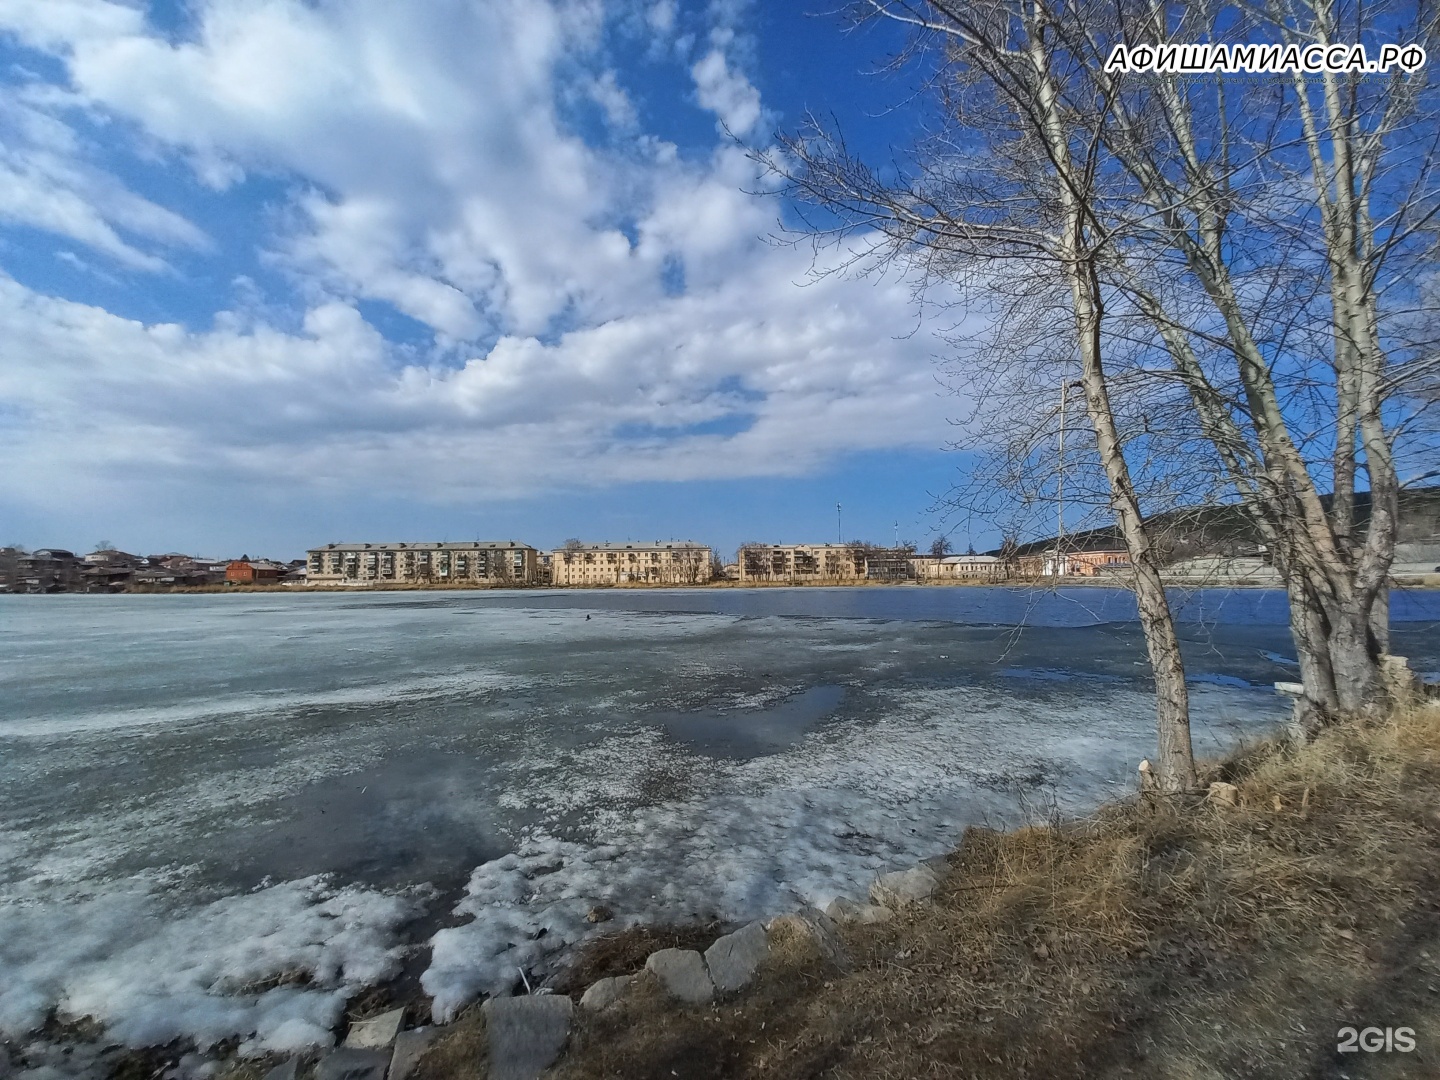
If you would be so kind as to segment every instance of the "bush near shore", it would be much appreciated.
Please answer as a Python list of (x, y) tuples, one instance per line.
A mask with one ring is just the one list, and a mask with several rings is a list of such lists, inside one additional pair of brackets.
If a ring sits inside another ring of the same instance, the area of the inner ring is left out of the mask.
[[(679, 1006), (642, 981), (614, 1007), (579, 1017), (564, 1057), (547, 1076), (560, 1080), (707, 1078), (1134, 1077), (1212, 1080), (1235, 1077), (1410, 1077), (1440, 1073), (1440, 710), (1420, 705), (1375, 722), (1346, 724), (1297, 749), (1277, 742), (1251, 746), (1208, 768), (1208, 778), (1237, 784), (1239, 803), (1145, 797), (1106, 807), (1082, 822), (1047, 822), (1004, 834), (972, 829), (955, 855), (933, 903), (904, 910), (888, 924), (841, 926), (853, 965), (847, 973), (829, 967), (801, 941), (775, 949), (754, 986), (735, 999), (698, 1007)], [(577, 996), (593, 978), (639, 971), (647, 954), (673, 936), (701, 949), (718, 928), (648, 928), (594, 942), (559, 989)], [(450, 1025), (421, 1063), (415, 1080), (462, 1080), (484, 1074), (484, 1021), (478, 1006)], [(1415, 1051), (1337, 1054), (1337, 1032), (1344, 1027), (1413, 1028)]]

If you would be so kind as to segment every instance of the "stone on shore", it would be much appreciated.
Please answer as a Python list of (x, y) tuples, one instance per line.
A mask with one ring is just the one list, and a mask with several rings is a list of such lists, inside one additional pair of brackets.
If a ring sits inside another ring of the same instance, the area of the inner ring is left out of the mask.
[(922, 864), (910, 869), (881, 875), (870, 887), (870, 896), (873, 903), (895, 909), (899, 909), (915, 904), (930, 901), (940, 881), (929, 866)]
[[(283, 1063), (274, 1067), (267, 1072), (262, 1080), (296, 1080), (298, 1070), (299, 1058), (292, 1057)], [(0, 1078), (5, 1076), (4, 1064), (0, 1064)]]
[(700, 953), (694, 950), (667, 948), (651, 954), (646, 961), (645, 969), (657, 976), (668, 993), (674, 997), (689, 1004), (702, 1004), (712, 1000), (715, 988)]
[(728, 993), (740, 990), (752, 981), (760, 964), (769, 954), (768, 938), (762, 924), (757, 921), (721, 937), (706, 950), (704, 958), (710, 976), (717, 990)]
[(433, 1042), (439, 1032), (433, 1027), (424, 1027), (398, 1033), (396, 1037), (387, 1080), (406, 1080), (414, 1071), (423, 1055)]
[(881, 905), (865, 903), (858, 903), (846, 897), (838, 897), (825, 907), (825, 914), (838, 923), (851, 922), (862, 924), (872, 924), (884, 922), (893, 918), (894, 913), (891, 908)]
[(809, 941), (820, 954), (823, 960), (833, 967), (842, 971), (849, 971), (850, 959), (838, 935), (835, 922), (823, 912), (813, 907), (807, 907), (799, 911), (779, 916), (771, 920), (767, 926), (772, 942), (777, 932), (783, 935), (789, 934)]
[(585, 991), (580, 1000), (580, 1006), (588, 1010), (597, 1011), (602, 1010), (620, 999), (633, 981), (634, 977), (627, 975), (603, 978), (594, 983)]
[(1207, 800), (1223, 807), (1235, 807), (1239, 805), (1239, 790), (1236, 785), (1225, 782), (1215, 781), (1208, 786)]
[(394, 1042), (402, 1027), (405, 1009), (401, 1007), (369, 1019), (357, 1021), (351, 1024), (343, 1045), (350, 1048), (369, 1048), (382, 1049), (388, 1047)]
[(315, 1067), (314, 1080), (385, 1080), (391, 1054), (375, 1049), (342, 1047), (329, 1052), (320, 1059)]
[(489, 1052), (488, 1080), (535, 1080), (559, 1057), (568, 1037), (573, 1009), (572, 999), (563, 995), (546, 994), (542, 995), (487, 999), (481, 1007), (485, 1018)]

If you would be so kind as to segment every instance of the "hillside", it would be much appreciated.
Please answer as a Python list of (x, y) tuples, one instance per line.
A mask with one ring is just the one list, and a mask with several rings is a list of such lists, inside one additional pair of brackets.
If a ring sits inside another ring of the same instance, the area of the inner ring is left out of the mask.
[[(1258, 554), (1262, 540), (1236, 504), (1167, 511), (1148, 520), (1165, 564), (1199, 556), (1242, 556)], [(1404, 490), (1400, 497), (1400, 523), (1398, 545), (1425, 545), (1440, 542), (1440, 486)], [(1117, 527), (1110, 526), (1064, 536), (1065, 549), (1076, 552), (1123, 549), (1125, 545)], [(1030, 555), (1054, 550), (1055, 536), (1020, 544), (1015, 554)], [(1370, 500), (1368, 492), (1357, 493), (1356, 515), (1358, 524), (1368, 521)], [(998, 548), (985, 553), (998, 556), (1002, 552)], [(1328, 511), (1331, 498), (1322, 497)]]

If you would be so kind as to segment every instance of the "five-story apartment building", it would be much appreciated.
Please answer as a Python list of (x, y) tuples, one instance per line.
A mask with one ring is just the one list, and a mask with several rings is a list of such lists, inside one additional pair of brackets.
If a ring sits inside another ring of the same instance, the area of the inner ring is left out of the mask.
[(712, 578), (711, 548), (686, 541), (657, 542), (651, 543), (608, 543), (588, 544), (573, 542), (552, 552), (550, 558), (550, 583), (557, 586), (580, 586), (636, 584), (687, 585), (708, 583)]
[(531, 546), (510, 540), (443, 543), (333, 543), (307, 552), (307, 582), (313, 584), (368, 584), (375, 583), (529, 585), (538, 581), (539, 552)]

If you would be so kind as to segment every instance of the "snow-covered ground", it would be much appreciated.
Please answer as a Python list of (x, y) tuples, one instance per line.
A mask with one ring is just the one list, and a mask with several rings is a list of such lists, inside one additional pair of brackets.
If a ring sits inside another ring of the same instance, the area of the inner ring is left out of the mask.
[[(738, 920), (862, 890), (875, 873), (949, 848), (966, 825), (1083, 809), (1127, 789), (1154, 736), (1139, 638), (1112, 596), (1081, 592), (1037, 599), (1005, 590), (899, 589), (605, 594), (491, 594), (0, 598), (0, 1034), (21, 1035), (53, 1012), (102, 1020), (113, 1040), (139, 1046), (192, 1037), (200, 1046), (237, 1035), (253, 1051), (326, 1043), (349, 995), (396, 972), (409, 949), (434, 945), (422, 983), (441, 1019), (472, 998), (551, 973), (558, 957), (585, 935), (640, 921), (704, 916)], [(1197, 742), (1203, 752), (1266, 728), (1284, 709), (1267, 684), (1293, 675), (1272, 599), (1212, 597), (1189, 631)], [(460, 889), (459, 909), (428, 943), (407, 940), (411, 921)], [(1431, 625), (1413, 624), (1408, 651), (1435, 667)], [(597, 929), (583, 917), (600, 902), (617, 918)], [(1024, 617), (1036, 624), (1019, 634), (1003, 624)]]

